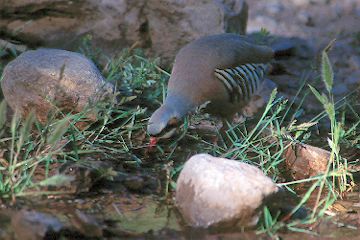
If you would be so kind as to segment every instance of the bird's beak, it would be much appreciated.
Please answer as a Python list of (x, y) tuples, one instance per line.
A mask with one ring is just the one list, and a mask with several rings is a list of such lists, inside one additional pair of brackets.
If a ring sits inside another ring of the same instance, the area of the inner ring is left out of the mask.
[(153, 136), (153, 142), (156, 142), (162, 139), (168, 139), (175, 135), (176, 131), (177, 133), (178, 123), (179, 123), (177, 119), (176, 118), (172, 118), (168, 123), (167, 127), (163, 129), (161, 133), (155, 136)]
[(172, 128), (165, 132), (161, 135), (156, 138), (158, 139), (168, 139), (172, 137), (176, 132), (177, 128), (175, 127), (173, 128)]
[(156, 136), (152, 136), (150, 139), (149, 147), (152, 148), (156, 146), (159, 140), (166, 139), (164, 140), (171, 138), (176, 132), (177, 128), (175, 127), (173, 128), (172, 128), (160, 135), (155, 137)]

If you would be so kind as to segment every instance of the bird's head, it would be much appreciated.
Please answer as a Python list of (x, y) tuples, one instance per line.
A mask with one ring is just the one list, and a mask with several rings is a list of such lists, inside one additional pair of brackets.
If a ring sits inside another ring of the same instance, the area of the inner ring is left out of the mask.
[(175, 134), (173, 133), (175, 133), (179, 123), (180, 123), (183, 116), (175, 109), (170, 107), (166, 105), (163, 105), (155, 111), (150, 118), (148, 124), (147, 128), (147, 132), (152, 136), (158, 138), (169, 138)]

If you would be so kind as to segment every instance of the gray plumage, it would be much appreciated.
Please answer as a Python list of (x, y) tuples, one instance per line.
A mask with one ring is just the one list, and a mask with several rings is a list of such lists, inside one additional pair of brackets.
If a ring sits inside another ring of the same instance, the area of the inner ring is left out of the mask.
[(169, 81), (168, 86), (167, 96), (162, 106), (153, 113), (148, 124), (148, 133), (151, 135), (158, 135), (175, 119), (179, 120), (186, 114), (204, 103), (209, 102), (206, 107), (205, 111), (229, 120), (235, 113), (240, 111), (250, 102), (253, 95), (258, 94), (261, 90), (264, 83), (264, 76), (266, 69), (266, 65), (273, 57), (273, 51), (270, 47), (254, 44), (247, 37), (234, 34), (220, 34), (200, 38), (188, 44), (182, 48), (176, 56), (174, 64)]

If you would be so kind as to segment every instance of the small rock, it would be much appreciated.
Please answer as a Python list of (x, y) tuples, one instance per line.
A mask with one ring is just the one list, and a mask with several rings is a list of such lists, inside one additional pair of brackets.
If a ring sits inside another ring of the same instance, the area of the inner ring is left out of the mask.
[(51, 215), (34, 211), (21, 210), (12, 217), (11, 222), (12, 228), (18, 240), (19, 239), (26, 240), (49, 239), (57, 239), (56, 235), (63, 227), (62, 223), (58, 219)]
[(207, 154), (199, 154), (193, 156), (186, 162), (182, 171), (177, 181), (176, 196), (176, 204), (186, 221), (191, 225), (195, 227), (224, 226), (233, 226), (237, 225), (246, 226), (251, 226), (257, 223), (258, 217), (257, 209), (262, 205), (264, 198), (278, 190), (277, 186), (257, 168), (248, 164), (237, 161), (221, 158), (214, 157)]
[(325, 172), (327, 168), (328, 163), (330, 156), (330, 152), (317, 147), (305, 144), (297, 144), (288, 148), (284, 155), (285, 159), (286, 166), (289, 171), (292, 178), (296, 180), (308, 178)]
[[(5, 99), (13, 110), (19, 110), (22, 115), (25, 116), (34, 110), (39, 121), (43, 123), (47, 121), (48, 115), (51, 111), (62, 111), (62, 113), (74, 113), (81, 112), (89, 104), (94, 104), (103, 98), (105, 93), (107, 94), (112, 91), (112, 87), (105, 82), (100, 72), (92, 62), (82, 55), (78, 53), (55, 49), (37, 49), (39, 50), (27, 51), (9, 63), (4, 69), (1, 84), (2, 89)], [(89, 116), (90, 119), (95, 120), (95, 116)]]

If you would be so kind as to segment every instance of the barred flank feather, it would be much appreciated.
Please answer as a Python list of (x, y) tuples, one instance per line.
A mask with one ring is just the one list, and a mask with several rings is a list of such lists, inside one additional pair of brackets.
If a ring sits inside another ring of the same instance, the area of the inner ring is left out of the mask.
[(215, 76), (223, 83), (229, 94), (230, 98), (230, 102), (234, 103), (242, 101), (249, 101), (252, 95), (256, 92), (264, 78), (264, 73), (266, 68), (266, 64), (246, 64), (235, 68), (221, 69), (215, 69)]

